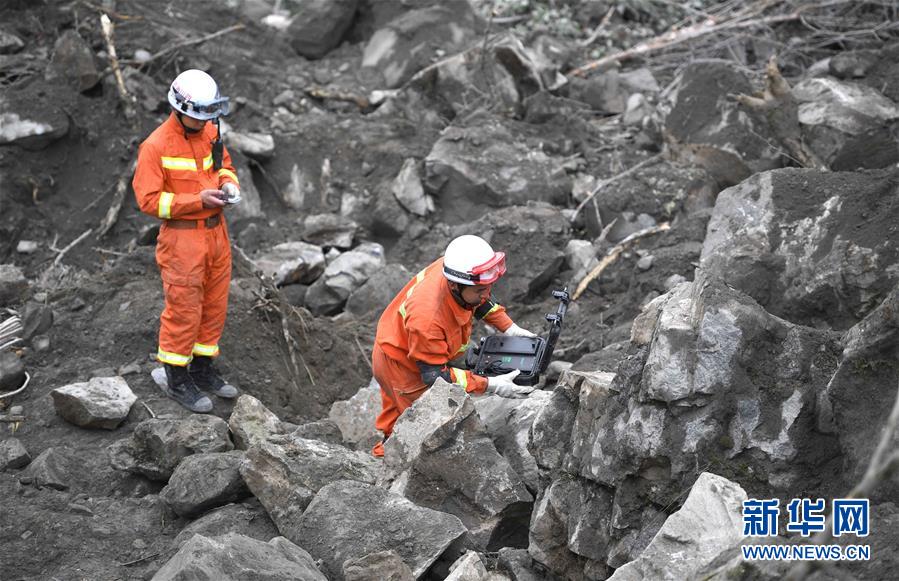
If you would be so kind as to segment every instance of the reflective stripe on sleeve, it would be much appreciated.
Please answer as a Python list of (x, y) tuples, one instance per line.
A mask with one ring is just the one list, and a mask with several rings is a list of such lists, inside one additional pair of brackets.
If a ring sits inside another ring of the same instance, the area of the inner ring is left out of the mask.
[(171, 208), (174, 198), (174, 194), (170, 192), (161, 192), (159, 202), (158, 216), (162, 219), (171, 219)]
[(167, 352), (159, 348), (157, 355), (157, 359), (162, 362), (165, 363), (178, 366), (184, 366), (189, 364), (192, 359), (192, 356), (188, 355), (187, 356), (174, 353)]
[(216, 355), (219, 353), (219, 349), (217, 345), (208, 345), (197, 343), (194, 344), (193, 351), (193, 355), (207, 356), (211, 357)]
[(213, 166), (213, 159), (211, 153), (210, 155), (204, 158), (203, 161), (203, 170), (205, 171), (209, 169)]
[(234, 172), (224, 168), (218, 170), (219, 177), (222, 178), (226, 177), (232, 180), (235, 184), (239, 185), (238, 179)]
[(451, 369), (454, 379), (454, 383), (460, 385), (463, 389), (467, 387), (468, 382), (467, 379), (466, 371), (459, 368), (451, 367)]
[(500, 305), (499, 304), (495, 304), (487, 313), (485, 316), (485, 317), (496, 311), (500, 308)]
[[(180, 170), (197, 171), (196, 161), (193, 158), (161, 157), (163, 168), (173, 170)], [(211, 164), (211, 156), (209, 159)], [(205, 165), (205, 159), (204, 161), (204, 167)]]

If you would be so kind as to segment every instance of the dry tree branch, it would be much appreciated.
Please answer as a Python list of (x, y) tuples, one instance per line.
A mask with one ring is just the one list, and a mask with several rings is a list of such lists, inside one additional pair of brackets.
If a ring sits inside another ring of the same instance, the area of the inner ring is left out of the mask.
[(584, 76), (590, 72), (618, 62), (628, 60), (703, 37), (710, 34), (745, 28), (751, 28), (799, 20), (802, 14), (812, 9), (837, 4), (845, 3), (849, 0), (838, 0), (834, 2), (803, 5), (788, 13), (762, 17), (748, 18), (753, 11), (757, 14), (771, 6), (782, 2), (764, 2), (758, 3), (739, 13), (719, 22), (713, 19), (709, 19), (697, 24), (674, 29), (629, 48), (588, 63), (568, 72), (568, 76)]
[(663, 154), (659, 153), (638, 163), (623, 171), (609, 178), (604, 180), (597, 184), (589, 195), (577, 207), (575, 211), (570, 218), (570, 222), (574, 222), (578, 215), (584, 207), (588, 203), (604, 188), (635, 172), (640, 169), (653, 164), (661, 158)]
[(666, 231), (670, 229), (670, 224), (666, 222), (657, 226), (641, 230), (628, 236), (613, 247), (593, 270), (581, 281), (571, 299), (576, 301), (586, 289), (590, 282), (596, 279), (609, 265), (613, 263), (625, 248), (638, 239), (654, 234)]
[(125, 199), (125, 195), (131, 176), (135, 173), (137, 162), (137, 157), (130, 165), (127, 172), (120, 177), (116, 187), (115, 195), (105, 217), (101, 222), (98, 233), (98, 239), (102, 239), (116, 223)]
[(77, 238), (60, 251), (54, 260), (52, 266), (55, 267), (59, 265), (64, 255), (77, 245), (77, 244), (83, 240), (92, 233), (93, 229), (91, 228), (84, 232)]
[(136, 114), (133, 105), (133, 99), (129, 94), (125, 86), (123, 76), (120, 68), (115, 46), (113, 40), (114, 26), (108, 16), (105, 13), (100, 16), (102, 34), (106, 43), (109, 63), (114, 75), (119, 96), (123, 104), (126, 117), (133, 124), (136, 118)]
[(137, 64), (138, 68), (142, 68), (154, 61), (179, 49), (203, 43), (223, 35), (246, 28), (244, 24), (239, 23), (199, 38), (189, 40), (171, 45), (160, 51), (152, 55), (148, 59), (139, 62), (133, 61), (122, 61), (128, 64)]

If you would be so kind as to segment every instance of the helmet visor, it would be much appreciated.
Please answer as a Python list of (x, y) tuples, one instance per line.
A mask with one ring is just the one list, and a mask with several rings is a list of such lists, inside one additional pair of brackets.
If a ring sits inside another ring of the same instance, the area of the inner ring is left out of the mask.
[(229, 97), (219, 97), (207, 103), (199, 103), (186, 99), (179, 93), (175, 90), (174, 98), (180, 110), (187, 115), (193, 117), (200, 119), (214, 119), (219, 117), (228, 115), (230, 111)]
[(490, 260), (480, 265), (474, 267), (471, 272), (474, 284), (491, 284), (504, 275), (506, 271), (505, 258), (505, 253), (501, 252), (497, 252)]

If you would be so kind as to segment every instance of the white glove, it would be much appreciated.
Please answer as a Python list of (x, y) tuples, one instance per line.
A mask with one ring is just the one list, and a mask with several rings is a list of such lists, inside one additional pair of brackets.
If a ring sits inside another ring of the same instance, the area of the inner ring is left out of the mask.
[(488, 386), (485, 393), (492, 395), (494, 394), (506, 398), (518, 399), (525, 398), (534, 391), (534, 388), (529, 386), (519, 386), (513, 383), (514, 378), (520, 374), (520, 370), (514, 370), (514, 371), (501, 375), (493, 377), (488, 377)]
[(533, 338), (537, 336), (536, 334), (513, 323), (507, 330), (503, 332), (503, 335), (510, 336), (524, 337), (528, 337)]
[(227, 204), (232, 205), (236, 204), (240, 202), (242, 198), (241, 197), (239, 188), (232, 182), (227, 182), (221, 186), (221, 190), (229, 197), (225, 200)]

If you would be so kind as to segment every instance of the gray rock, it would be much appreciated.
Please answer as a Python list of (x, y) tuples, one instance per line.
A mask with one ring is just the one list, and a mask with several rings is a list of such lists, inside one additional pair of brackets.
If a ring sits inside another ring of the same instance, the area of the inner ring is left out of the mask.
[(445, 581), (484, 581), (487, 577), (487, 570), (479, 554), (473, 551), (468, 551), (453, 563), (450, 568), (450, 575), (446, 577)]
[(416, 215), (424, 217), (429, 213), (434, 211), (434, 203), (432, 198), (425, 193), (421, 180), (420, 163), (413, 158), (407, 158), (399, 173), (394, 180), (391, 189), (395, 197), (406, 210)]
[[(11, 306), (21, 301), (25, 296), (29, 288), (29, 283), (21, 269), (13, 264), (0, 264), (0, 304)], [(4, 144), (3, 137), (7, 130), (5, 121), (3, 115), (0, 113), (0, 128), (0, 145)]]
[(530, 430), (535, 418), (552, 397), (551, 392), (538, 390), (532, 393), (527, 399), (515, 400), (493, 396), (477, 398), (473, 400), (478, 414), (487, 430), (497, 450), (509, 463), (516, 473), (532, 493), (536, 493), (540, 488), (536, 461), (528, 450)]
[(425, 160), (424, 190), (435, 197), (438, 215), (446, 222), (463, 222), (477, 219), (502, 207), (525, 204), (530, 201), (543, 201), (559, 205), (564, 204), (571, 190), (569, 178), (556, 170), (561, 162), (541, 151), (533, 150), (515, 125), (496, 117), (483, 113), (466, 119), (466, 127), (452, 126), (445, 129)]
[(173, 473), (176, 466), (185, 458), (194, 454), (226, 452), (235, 448), (228, 436), (228, 426), (224, 420), (215, 416), (196, 414), (181, 420), (156, 418), (145, 420), (136, 426), (130, 438), (120, 440), (109, 447), (112, 465), (118, 469), (141, 474), (152, 480), (167, 481)]
[(513, 581), (560, 581), (560, 578), (548, 570), (541, 564), (533, 560), (526, 549), (501, 548), (498, 553), (497, 565), (499, 569), (508, 572)]
[(39, 247), (39, 243), (34, 241), (26, 240), (19, 240), (16, 246), (16, 252), (23, 254), (32, 254), (37, 251)]
[(607, 240), (612, 243), (617, 243), (631, 235), (645, 229), (654, 227), (658, 224), (653, 217), (645, 213), (635, 214), (629, 211), (625, 211), (617, 216), (614, 223), (607, 233)]
[(80, 35), (75, 30), (71, 29), (62, 33), (55, 43), (53, 55), (47, 69), (45, 77), (50, 82), (63, 79), (80, 92), (85, 92), (96, 86), (100, 79), (91, 49)]
[(31, 457), (19, 439), (12, 437), (0, 442), (0, 471), (3, 471), (25, 467), (31, 462)]
[(659, 92), (660, 88), (653, 74), (649, 68), (643, 67), (631, 71), (621, 72), (619, 75), (619, 80), (622, 86), (632, 92), (653, 93)]
[(622, 86), (620, 76), (617, 70), (612, 69), (599, 75), (593, 75), (585, 79), (576, 77), (570, 80), (569, 91), (571, 98), (588, 104), (593, 110), (609, 114), (619, 114), (625, 111), (628, 90)]
[[(591, 242), (587, 240), (571, 239), (567, 244), (565, 248), (565, 257), (567, 266), (576, 273), (582, 273), (586, 274), (590, 269), (598, 264), (596, 256), (596, 250)], [(578, 280), (584, 278), (576, 275), (574, 278)]]
[(358, 317), (373, 320), (377, 320), (387, 306), (409, 281), (413, 275), (402, 264), (387, 264), (387, 265), (373, 273), (364, 284), (351, 293), (344, 309)]
[(29, 342), (35, 335), (45, 334), (49, 331), (53, 324), (54, 315), (52, 309), (48, 306), (38, 302), (28, 302), (21, 312), (21, 316), (23, 331), (22, 338)]
[(636, 265), (638, 269), (642, 271), (646, 271), (653, 267), (654, 260), (654, 256), (650, 255), (647, 255), (642, 257), (638, 260)]
[(877, 90), (866, 85), (824, 77), (814, 77), (801, 82), (794, 87), (792, 92), (799, 104), (798, 116), (803, 132), (804, 141), (833, 169), (843, 171), (864, 168), (880, 168), (894, 166), (899, 159), (899, 150), (890, 130), (891, 123), (899, 119), (899, 106)]
[(399, 554), (392, 550), (388, 550), (369, 554), (359, 558), (349, 559), (343, 563), (343, 573), (345, 581), (411, 581), (415, 579), (410, 568), (405, 564)]
[(281, 420), (257, 399), (247, 394), (242, 394), (238, 399), (227, 422), (236, 448), (242, 450), (246, 450), (256, 443), (263, 441), (270, 436), (284, 433)]
[[(34, 151), (43, 149), (67, 134), (69, 129), (69, 119), (66, 113), (53, 102), (47, 102), (46, 92), (53, 94), (47, 85), (40, 83), (34, 83), (25, 90), (12, 95), (4, 95), (0, 100), (0, 145), (15, 145)], [(11, 299), (8, 283), (5, 279), (11, 274), (4, 271), (7, 265), (0, 265), (0, 303)], [(15, 291), (21, 290), (16, 286), (11, 289)]]
[(16, 390), (22, 386), (26, 378), (24, 363), (14, 351), (10, 350), (5, 350), (0, 353), (0, 391), (4, 392)]
[(238, 153), (232, 153), (232, 161), (237, 165), (237, 174), (240, 186), (241, 200), (237, 205), (230, 207), (228, 211), (232, 220), (237, 219), (242, 219), (264, 217), (260, 195), (256, 186), (252, 172), (246, 163), (241, 163)]
[(256, 539), (263, 542), (267, 542), (280, 535), (276, 527), (257, 499), (252, 498), (240, 504), (229, 504), (212, 510), (188, 524), (178, 535), (172, 543), (173, 548), (180, 547), (197, 534), (210, 538), (230, 533), (235, 533)]
[(398, 88), (417, 72), (430, 64), (438, 48), (450, 54), (466, 48), (482, 28), (483, 22), (467, 1), (452, 0), (436, 5), (410, 10), (401, 14), (383, 27), (375, 31), (365, 46), (362, 62), (363, 68), (380, 75), (386, 88)]
[(622, 120), (625, 125), (637, 126), (641, 124), (644, 118), (651, 114), (652, 110), (645, 98), (641, 93), (633, 93), (627, 99), (626, 106)]
[(287, 531), (282, 530), (288, 537), (301, 541), (314, 557), (322, 560), (321, 569), (332, 581), (343, 581), (343, 564), (347, 561), (385, 550), (395, 550), (412, 571), (415, 578), (421, 577), (436, 560), (455, 542), (461, 539), (467, 530), (458, 519), (454, 516), (419, 506), (400, 496), (373, 485), (352, 481), (338, 481), (322, 488), (300, 518), (298, 526)]
[(0, 29), (0, 54), (12, 54), (18, 52), (24, 48), (25, 44), (19, 37), (8, 31)]
[(312, 59), (318, 59), (322, 57), (340, 44), (351, 25), (359, 3), (358, 0), (306, 0), (301, 5), (295, 17), (288, 29), (291, 45), (299, 55)]
[(585, 374), (570, 372), (562, 374), (547, 404), (542, 407), (534, 419), (528, 448), (535, 460), (539, 469), (546, 479), (554, 478), (556, 472), (561, 469), (569, 455), (573, 428), (578, 411), (580, 387)]
[(578, 580), (601, 578), (590, 575), (587, 571), (599, 571), (606, 574), (605, 565), (610, 537), (610, 524), (612, 515), (613, 493), (608, 489), (584, 479), (565, 475), (555, 480), (542, 492), (535, 505), (530, 524), (528, 551), (532, 558), (567, 579)]
[(885, 201), (897, 190), (894, 170), (837, 173), (814, 170), (782, 169), (756, 175), (742, 183), (719, 194), (704, 243), (700, 260), (701, 268), (751, 296), (772, 313), (792, 321), (813, 325), (823, 322), (840, 330), (852, 326), (874, 309), (899, 280), (899, 270), (893, 267), (899, 257), (899, 250), (890, 241), (899, 210)]
[(71, 384), (52, 390), (51, 394), (57, 414), (69, 422), (83, 428), (99, 428), (113, 430), (126, 420), (132, 406), (137, 398), (123, 377), (115, 376), (113, 377), (96, 377), (87, 382)]
[(372, 379), (369, 385), (362, 388), (349, 400), (335, 402), (331, 407), (329, 413), (329, 418), (336, 423), (342, 435), (344, 442), (355, 449), (366, 451), (381, 439), (380, 432), (375, 429), (375, 420), (381, 409), (381, 392), (376, 380)]
[(248, 487), (263, 505), (281, 532), (291, 538), (303, 538), (289, 533), (296, 530), (302, 514), (318, 491), (326, 485), (339, 480), (353, 480), (373, 484), (377, 477), (378, 462), (369, 454), (351, 451), (341, 446), (289, 435), (271, 438), (257, 443), (248, 450), (240, 471)]
[(227, 579), (239, 579), (249, 581), (329, 581), (318, 569), (313, 559), (306, 551), (282, 537), (276, 537), (267, 543), (238, 534), (230, 533), (219, 537), (209, 538), (197, 534), (184, 544), (176, 554), (157, 571), (151, 581), (178, 581), (186, 579), (210, 580)]
[(316, 280), (325, 270), (325, 257), (320, 247), (306, 242), (295, 241), (283, 243), (277, 245), (253, 259), (255, 268), (262, 271), (264, 275), (272, 277), (276, 285), (280, 286), (292, 284), (309, 284)]
[(329, 264), (320, 278), (314, 282), (307, 293), (306, 304), (313, 315), (336, 314), (352, 293), (366, 282), (368, 278), (385, 266), (384, 249), (379, 243), (364, 243), (352, 250), (342, 254)]
[(460, 518), (469, 530), (474, 546), (485, 549), (489, 546), (503, 546), (503, 537), (522, 516), (522, 504), (530, 503), (533, 498), (507, 460), (498, 453), (475, 409), (472, 400), (461, 387), (438, 379), (397, 421), (390, 439), (385, 444), (385, 467), (388, 475), (395, 478), (391, 489), (419, 505), (449, 512)]
[(742, 532), (742, 502), (748, 499), (745, 492), (739, 485), (719, 476), (705, 472), (699, 475), (682, 507), (668, 518), (662, 527), (638, 559), (617, 569), (608, 581), (672, 581), (695, 578), (696, 574), (724, 553), (738, 546), (744, 539)]
[[(166, 98), (168, 87), (147, 74), (132, 67), (126, 67), (122, 72), (125, 88), (141, 107), (148, 112), (160, 112), (169, 108), (168, 102)], [(113, 75), (108, 75), (103, 78), (104, 90), (114, 93), (119, 90)]]
[(20, 474), (20, 480), (27, 479), (35, 486), (39, 488), (47, 487), (59, 490), (68, 490), (71, 480), (71, 465), (70, 458), (57, 448), (48, 448), (38, 455)]
[(243, 499), (250, 493), (239, 472), (239, 466), (245, 454), (241, 450), (221, 453), (195, 454), (184, 459), (176, 468), (166, 487), (161, 491), (161, 497), (177, 514), (188, 518), (196, 516), (210, 509)]
[(345, 217), (334, 214), (317, 214), (304, 217), (302, 224), (302, 240), (319, 246), (336, 248), (344, 250), (352, 247), (358, 225), (353, 221)]
[(728, 98), (728, 94), (752, 94), (754, 90), (748, 79), (737, 67), (727, 63), (704, 63), (689, 64), (677, 79), (677, 89), (673, 95), (673, 106), (665, 121), (665, 132), (675, 154), (686, 163), (695, 163), (707, 169), (722, 186), (734, 185), (756, 172), (780, 166), (780, 150), (772, 145), (773, 137), (762, 139), (758, 136), (767, 136), (768, 130), (765, 123), (747, 114), (738, 103)]
[(229, 149), (233, 149), (239, 151), (248, 157), (262, 161), (269, 159), (274, 156), (275, 150), (275, 145), (273, 136), (267, 133), (249, 132), (241, 132), (232, 130), (227, 132), (223, 132), (223, 139)]
[(318, 441), (343, 447), (344, 443), (339, 426), (328, 418), (300, 425), (290, 433), (292, 437)]

